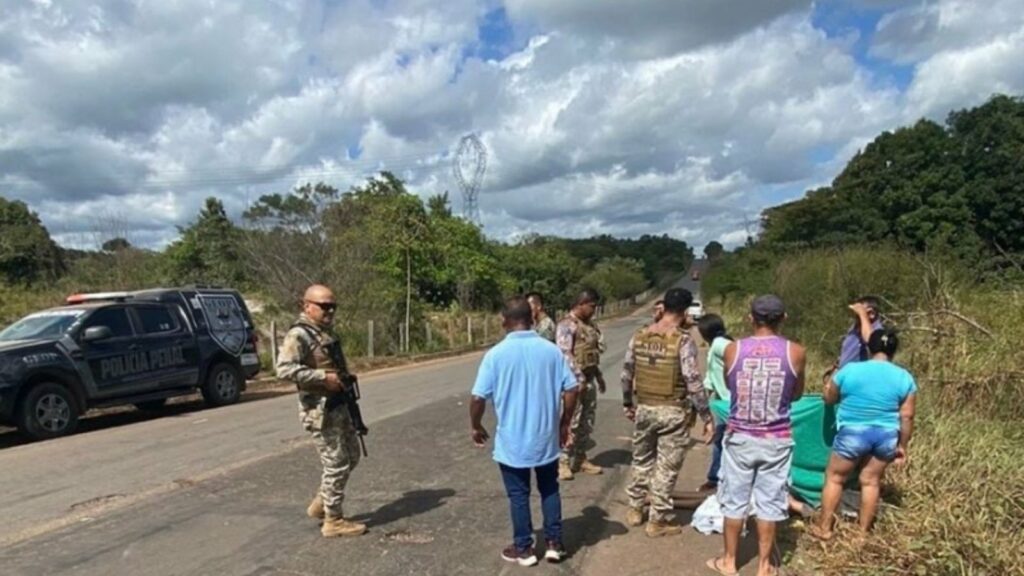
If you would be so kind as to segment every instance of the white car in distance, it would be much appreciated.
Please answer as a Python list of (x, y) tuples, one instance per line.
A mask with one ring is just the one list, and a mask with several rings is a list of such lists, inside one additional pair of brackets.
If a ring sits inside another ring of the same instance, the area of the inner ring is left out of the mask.
[(687, 313), (693, 321), (697, 321), (705, 315), (705, 311), (703, 306), (700, 301), (694, 300), (687, 310)]

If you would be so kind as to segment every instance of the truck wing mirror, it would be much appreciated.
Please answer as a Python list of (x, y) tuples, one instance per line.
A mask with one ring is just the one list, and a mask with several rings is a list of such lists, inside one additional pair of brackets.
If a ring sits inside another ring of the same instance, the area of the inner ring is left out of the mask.
[(105, 326), (94, 326), (92, 327), (86, 328), (83, 334), (83, 341), (88, 342), (93, 342), (111, 338), (113, 337), (113, 333), (109, 327)]

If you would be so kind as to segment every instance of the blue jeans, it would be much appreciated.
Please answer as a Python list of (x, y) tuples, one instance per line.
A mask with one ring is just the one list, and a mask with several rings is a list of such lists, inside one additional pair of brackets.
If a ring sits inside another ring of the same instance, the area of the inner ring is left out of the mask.
[(517, 549), (524, 550), (533, 546), (533, 529), (529, 498), (531, 487), (531, 471), (536, 473), (538, 490), (541, 496), (541, 504), (544, 520), (545, 539), (562, 543), (562, 517), (558, 478), (558, 460), (549, 464), (533, 468), (515, 468), (499, 464), (509, 501), (513, 527), (514, 543)]
[(709, 483), (715, 484), (719, 483), (720, 477), (720, 471), (722, 455), (722, 445), (725, 432), (727, 426), (725, 422), (716, 423), (712, 440), (712, 454), (710, 466), (707, 475), (707, 479)]
[(875, 426), (846, 426), (839, 430), (833, 442), (833, 451), (839, 456), (850, 461), (857, 461), (866, 456), (872, 456), (884, 462), (891, 462), (895, 459), (899, 436), (899, 430), (888, 429)]

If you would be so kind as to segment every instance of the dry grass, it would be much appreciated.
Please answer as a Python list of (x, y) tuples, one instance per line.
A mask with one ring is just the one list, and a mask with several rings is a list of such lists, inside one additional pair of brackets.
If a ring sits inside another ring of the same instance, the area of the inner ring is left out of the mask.
[[(942, 267), (913, 256), (891, 251), (852, 250), (839, 253), (812, 252), (794, 256), (780, 263), (772, 289), (785, 299), (793, 317), (786, 333), (810, 346), (809, 389), (820, 387), (820, 376), (837, 352), (839, 339), (850, 319), (843, 313), (843, 303), (857, 293), (875, 293), (886, 298), (888, 321), (902, 331), (903, 348), (897, 359), (914, 373), (919, 383), (918, 419), (908, 465), (888, 472), (884, 496), (887, 510), (867, 537), (859, 537), (853, 525), (844, 524), (835, 540), (825, 546), (804, 536), (789, 563), (790, 570), (809, 574), (1024, 575), (1024, 371), (1024, 289), (977, 285), (955, 268)], [(727, 307), (724, 316), (735, 321), (743, 315), (742, 302)]]

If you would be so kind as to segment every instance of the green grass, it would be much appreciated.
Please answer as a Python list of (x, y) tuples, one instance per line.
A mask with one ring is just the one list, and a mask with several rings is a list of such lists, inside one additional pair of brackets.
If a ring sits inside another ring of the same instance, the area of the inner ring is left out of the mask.
[[(820, 388), (821, 375), (838, 351), (839, 339), (850, 321), (844, 310), (845, 302), (857, 294), (878, 294), (885, 298), (888, 322), (901, 330), (902, 348), (896, 359), (914, 373), (919, 385), (917, 423), (908, 465), (888, 471), (884, 491), (887, 511), (866, 538), (857, 538), (854, 525), (842, 523), (838, 537), (826, 546), (803, 536), (786, 564), (800, 574), (868, 575), (879, 574), (992, 576), (1024, 574), (1024, 288), (977, 283), (954, 264), (938, 264), (917, 256), (883, 248), (802, 252), (779, 260), (772, 273), (772, 282), (755, 290), (777, 292), (786, 302), (792, 317), (783, 331), (809, 347), (808, 390)], [(721, 309), (735, 335), (746, 333), (741, 321), (749, 295), (732, 294)]]

